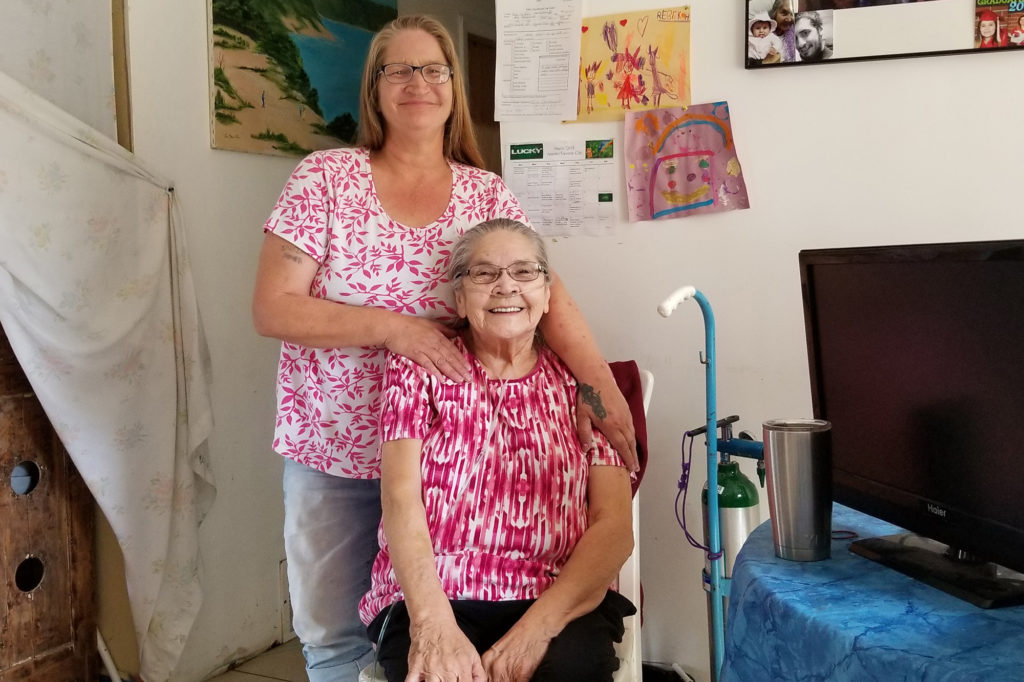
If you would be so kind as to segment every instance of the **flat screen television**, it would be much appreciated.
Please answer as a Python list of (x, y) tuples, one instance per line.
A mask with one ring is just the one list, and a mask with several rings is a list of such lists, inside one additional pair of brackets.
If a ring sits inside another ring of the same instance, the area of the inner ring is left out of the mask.
[(913, 534), (858, 540), (850, 549), (985, 608), (1024, 603), (1024, 531), (1024, 240), (804, 250), (799, 256), (814, 417), (832, 422), (833, 499), (907, 530)]

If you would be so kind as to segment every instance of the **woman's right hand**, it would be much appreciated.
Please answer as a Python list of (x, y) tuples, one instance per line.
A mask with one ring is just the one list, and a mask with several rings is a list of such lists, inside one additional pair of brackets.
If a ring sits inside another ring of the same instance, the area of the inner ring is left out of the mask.
[(408, 659), (408, 674), (404, 682), (419, 682), (423, 680), (431, 682), (483, 682), (487, 679), (480, 657), (475, 648), (458, 626), (453, 622), (412, 625), (410, 629), (411, 642)]
[(471, 379), (471, 369), (466, 359), (450, 339), (457, 335), (456, 331), (442, 323), (429, 319), (406, 315), (396, 315), (395, 322), (384, 341), (385, 348), (415, 362), (435, 376), (444, 376), (454, 381), (463, 382)]

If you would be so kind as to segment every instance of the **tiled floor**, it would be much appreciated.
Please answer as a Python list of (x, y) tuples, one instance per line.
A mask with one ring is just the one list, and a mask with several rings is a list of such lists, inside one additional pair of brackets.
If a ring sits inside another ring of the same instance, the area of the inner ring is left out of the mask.
[(293, 639), (284, 644), (273, 648), (241, 665), (235, 669), (213, 678), (208, 682), (264, 682), (268, 680), (275, 680), (287, 682), (307, 682), (303, 657), (300, 644), (298, 639)]

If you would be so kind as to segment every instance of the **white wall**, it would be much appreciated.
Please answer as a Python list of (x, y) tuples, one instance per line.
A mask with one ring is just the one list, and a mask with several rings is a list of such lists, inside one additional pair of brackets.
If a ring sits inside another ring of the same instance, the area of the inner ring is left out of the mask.
[(206, 0), (186, 3), (130, 2), (127, 10), (135, 150), (142, 162), (174, 182), (183, 215), (202, 316), (212, 356), (214, 428), (211, 440), (211, 459), (218, 485), (217, 499), (200, 532), (204, 560), (205, 600), (179, 669), (180, 680), (199, 680), (219, 665), (268, 647), (279, 635), (278, 564), (284, 557), (282, 537), (283, 510), (280, 483), (282, 461), (270, 448), (274, 414), (273, 380), (279, 343), (256, 337), (250, 318), (251, 293), (263, 224), (296, 160), (210, 149)]
[[(592, 324), (609, 359), (634, 358), (657, 375), (649, 422), (652, 459), (643, 489), (641, 542), (645, 606), (645, 659), (675, 661), (707, 680), (707, 640), (704, 599), (700, 586), (701, 553), (688, 548), (671, 511), (679, 475), (679, 440), (684, 429), (704, 423), (704, 375), (696, 354), (704, 347), (700, 309), (687, 303), (667, 321), (656, 316), (655, 305), (677, 285), (696, 284), (712, 301), (718, 326), (719, 414), (740, 413), (740, 426), (757, 432), (764, 418), (808, 416), (810, 405), (796, 256), (801, 248), (888, 243), (1021, 237), (1012, 217), (1015, 186), (1021, 182), (1024, 139), (1012, 127), (1024, 107), (1024, 90), (1010, 87), (1024, 68), (1024, 54), (988, 54), (746, 71), (742, 68), (743, 3), (693, 0), (692, 101), (729, 100), (735, 137), (751, 200), (751, 210), (659, 222), (620, 224), (609, 236), (551, 240), (551, 257)], [(294, 163), (285, 159), (209, 149), (206, 2), (174, 3), (130, 2), (128, 12), (136, 152), (144, 163), (176, 182), (213, 359), (216, 426), (210, 449), (219, 484), (219, 498), (202, 531), (208, 593), (180, 672), (180, 680), (196, 680), (233, 658), (259, 651), (279, 636), (277, 569), (282, 556), (280, 461), (270, 450), (276, 344), (253, 334), (248, 307), (263, 222)], [(584, 1), (584, 15), (593, 16), (632, 6), (620, 0)], [(575, 135), (621, 135), (621, 123), (567, 127)], [(687, 515), (699, 527), (698, 489), (706, 474), (698, 463)], [(522, 124), (503, 124), (505, 140), (528, 133)], [(530, 123), (529, 133), (559, 133), (561, 125)], [(671, 6), (654, 0), (647, 7)]]

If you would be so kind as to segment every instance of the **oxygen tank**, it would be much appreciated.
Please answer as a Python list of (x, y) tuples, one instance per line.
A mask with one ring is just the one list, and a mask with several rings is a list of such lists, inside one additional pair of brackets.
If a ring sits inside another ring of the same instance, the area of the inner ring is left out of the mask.
[[(723, 562), (723, 577), (730, 578), (737, 554), (747, 538), (760, 522), (758, 490), (754, 483), (740, 471), (738, 463), (723, 457), (717, 467), (720, 540)], [(708, 487), (706, 481), (701, 494), (704, 545), (710, 547), (708, 509)], [(706, 559), (703, 577), (708, 613), (709, 636), (712, 631), (710, 581), (710, 561)], [(711, 652), (711, 667), (712, 679), (716, 680), (714, 652)], [(723, 614), (728, 609), (728, 597), (723, 600)]]
[[(720, 519), (720, 547), (723, 553), (724, 565), (724, 577), (730, 577), (737, 553), (750, 534), (760, 522), (758, 492), (754, 483), (740, 471), (738, 462), (730, 461), (720, 461), (718, 465), (718, 499)], [(701, 494), (704, 541), (705, 545), (709, 545), (708, 499), (708, 489), (706, 481)], [(710, 562), (706, 562), (706, 568), (710, 570)]]

